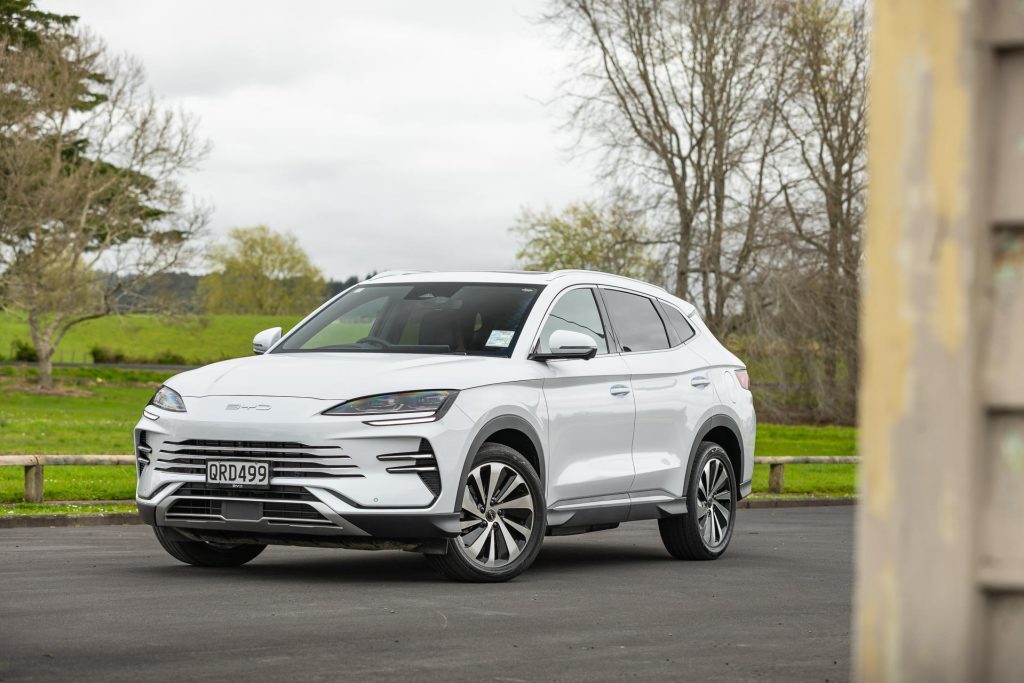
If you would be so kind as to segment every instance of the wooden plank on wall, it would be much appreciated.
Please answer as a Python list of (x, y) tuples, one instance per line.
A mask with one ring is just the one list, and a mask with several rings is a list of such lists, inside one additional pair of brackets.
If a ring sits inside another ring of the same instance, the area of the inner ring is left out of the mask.
[(997, 225), (1024, 227), (1024, 43), (1022, 49), (999, 53), (995, 61), (993, 94), (995, 103), (994, 111), (995, 129), (993, 171), (992, 219)]
[(1003, 49), (1013, 49), (1017, 47), (1024, 47), (1024, 3), (1020, 0), (993, 0), (988, 19), (988, 29), (989, 39), (996, 48)]

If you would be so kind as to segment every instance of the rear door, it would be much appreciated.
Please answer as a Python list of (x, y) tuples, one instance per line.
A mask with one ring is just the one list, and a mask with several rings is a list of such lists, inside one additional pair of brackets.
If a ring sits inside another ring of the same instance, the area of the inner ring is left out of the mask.
[(560, 294), (547, 313), (537, 343), (539, 352), (547, 352), (550, 335), (557, 330), (569, 330), (586, 334), (597, 343), (598, 354), (590, 360), (572, 359), (547, 361), (544, 388), (549, 417), (548, 476), (548, 499), (550, 507), (567, 500), (627, 493), (634, 479), (632, 444), (635, 411), (628, 369), (622, 357), (614, 353), (593, 289), (584, 286), (570, 288)]
[(629, 370), (637, 413), (634, 430), (632, 453), (636, 475), (630, 489), (633, 493), (646, 492), (678, 498), (684, 495), (683, 486), (694, 437), (705, 416), (717, 404), (717, 396), (710, 378), (704, 370), (705, 360), (689, 347), (666, 319), (658, 303), (648, 296), (615, 288), (601, 288), (601, 293), (625, 362)]

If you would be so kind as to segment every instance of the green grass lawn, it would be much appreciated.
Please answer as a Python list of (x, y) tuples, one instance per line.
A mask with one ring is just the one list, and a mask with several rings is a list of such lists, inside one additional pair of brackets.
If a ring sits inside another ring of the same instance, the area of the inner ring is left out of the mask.
[[(803, 426), (768, 424), (758, 424), (756, 451), (757, 456), (810, 455), (856, 455), (856, 430), (850, 427), (828, 426)], [(801, 464), (785, 466), (785, 495), (844, 496), (854, 495), (856, 488), (856, 465), (823, 465)], [(755, 465), (753, 481), (753, 492), (760, 493), (767, 492), (769, 465)]]
[[(56, 370), (56, 378), (69, 395), (52, 395), (23, 390), (32, 372), (13, 368), (0, 368), (0, 454), (131, 454), (132, 448), (131, 431), (144, 405), (170, 373), (143, 372), (97, 367)], [(133, 498), (134, 472), (132, 467), (100, 466), (52, 466), (45, 469), (45, 495), (48, 500), (118, 500)], [(856, 453), (856, 433), (854, 428), (760, 424), (757, 430), (757, 455), (850, 455)], [(786, 493), (794, 495), (851, 495), (855, 492), (856, 465), (789, 465), (786, 469)], [(22, 500), (23, 472), (22, 468), (0, 467), (0, 504)], [(756, 466), (754, 477), (754, 492), (767, 491), (767, 466)]]
[(138, 511), (134, 504), (105, 504), (101, 505), (89, 504), (73, 504), (57, 505), (17, 503), (13, 504), (0, 504), (0, 517), (15, 515), (51, 515), (58, 514), (65, 515), (109, 513), (134, 513)]
[[(785, 465), (785, 486), (783, 496), (852, 496), (856, 490), (856, 465), (835, 464), (829, 465), (817, 465), (802, 464), (798, 465)], [(753, 481), (753, 490), (755, 494), (767, 492), (769, 466), (765, 465), (755, 465)]]
[[(769, 424), (758, 424), (755, 449), (758, 456), (832, 455), (856, 455), (856, 429), (851, 427), (835, 426), (812, 426)], [(787, 476), (790, 469), (787, 465)]]
[(56, 378), (66, 389), (83, 395), (56, 395), (16, 390), (33, 373), (14, 368), (0, 368), (0, 433), (0, 454), (132, 454), (131, 430), (139, 418), (142, 408), (169, 373), (156, 373), (123, 371), (107, 368), (56, 369)]
[[(91, 362), (90, 350), (95, 346), (122, 352), (130, 358), (151, 359), (166, 353), (179, 354), (189, 363), (199, 364), (252, 354), (252, 336), (264, 329), (280, 326), (286, 331), (300, 320), (301, 316), (224, 315), (165, 317), (152, 315), (132, 314), (121, 316), (113, 316), (86, 322), (72, 328), (61, 343), (54, 360), (58, 362)], [(30, 338), (26, 324), (11, 314), (0, 313), (0, 356), (11, 358), (14, 340), (29, 342)]]

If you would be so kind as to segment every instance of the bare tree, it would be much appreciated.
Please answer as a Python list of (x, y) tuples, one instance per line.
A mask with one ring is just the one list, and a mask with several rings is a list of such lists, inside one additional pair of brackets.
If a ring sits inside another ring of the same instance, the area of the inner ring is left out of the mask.
[(857, 366), (857, 302), (865, 176), (864, 163), (867, 58), (867, 20), (864, 0), (555, 0), (546, 20), (558, 26), (577, 56), (568, 82), (569, 125), (579, 132), (581, 146), (592, 140), (603, 153), (605, 178), (649, 198), (654, 241), (675, 264), (669, 283), (679, 295), (697, 302), (710, 326), (721, 334), (735, 332), (748, 353), (773, 368), (778, 387), (803, 387), (803, 395), (786, 394), (780, 399), (791, 408), (797, 403), (811, 418), (850, 421), (855, 401)]
[(772, 180), (771, 158), (785, 142), (777, 103), (782, 78), (774, 57), (784, 14), (781, 3), (740, 0), (557, 0), (547, 20), (558, 25), (579, 56), (569, 82), (570, 124), (604, 149), (607, 175), (628, 178), (639, 193), (655, 190), (653, 200), (665, 227), (656, 241), (670, 249), (676, 263), (671, 285), (681, 298), (699, 298), (707, 323), (719, 332), (727, 332), (735, 304), (750, 273), (758, 268), (765, 225), (776, 219), (773, 208), (780, 188)]
[(164, 109), (146, 87), (142, 66), (130, 59), (111, 55), (101, 41), (87, 34), (62, 30), (43, 35), (37, 45), (0, 44), (0, 139), (0, 300), (3, 308), (27, 320), (39, 360), (41, 386), (52, 387), (52, 355), (69, 329), (86, 320), (105, 316), (129, 306), (139, 310), (138, 294), (150, 279), (187, 263), (192, 254), (191, 240), (205, 223), (206, 212), (189, 206), (180, 175), (205, 155), (206, 146), (196, 135), (195, 122), (185, 113)]
[(846, 387), (855, 390), (857, 378), (857, 331), (861, 240), (866, 184), (866, 128), (868, 59), (867, 10), (865, 1), (805, 0), (800, 3), (789, 32), (797, 49), (799, 71), (798, 92), (787, 109), (791, 114), (787, 124), (800, 144), (800, 157), (820, 209), (814, 213), (825, 220), (810, 220), (787, 192), (787, 202), (796, 239), (823, 257), (827, 294), (825, 311), (836, 324), (826, 328), (825, 372), (829, 382), (836, 383), (840, 358), (845, 363)]
[(763, 347), (758, 355), (789, 366), (776, 368), (777, 376), (800, 377), (813, 401), (813, 418), (851, 422), (856, 403), (858, 364), (857, 331), (861, 240), (866, 184), (865, 158), (868, 60), (869, 51), (866, 0), (794, 0), (782, 39), (790, 49), (781, 53), (786, 63), (786, 87), (777, 105), (791, 142), (777, 162), (786, 220), (775, 256), (775, 266), (759, 280), (756, 296), (747, 308), (762, 344), (784, 343), (788, 359)]

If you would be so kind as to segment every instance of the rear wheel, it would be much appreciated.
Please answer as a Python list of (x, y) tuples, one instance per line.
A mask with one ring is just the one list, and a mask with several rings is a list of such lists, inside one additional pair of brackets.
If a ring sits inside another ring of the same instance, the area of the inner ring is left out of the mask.
[(500, 582), (512, 579), (527, 569), (539, 553), (546, 527), (545, 503), (539, 477), (529, 462), (517, 451), (501, 444), (485, 443), (477, 454), (461, 495), (461, 536), (447, 541), (446, 553), (439, 555), (426, 555), (427, 562), (435, 569), (450, 579), (471, 582)]
[(156, 525), (154, 529), (157, 538), (164, 549), (174, 558), (184, 563), (196, 566), (211, 567), (233, 567), (243, 565), (258, 556), (267, 546), (256, 544), (225, 545), (196, 541), (186, 541), (178, 540), (179, 535)]
[(734, 471), (727, 454), (721, 446), (712, 442), (702, 442), (698, 450), (687, 491), (688, 514), (659, 519), (659, 527), (664, 546), (674, 558), (689, 560), (715, 560), (724, 553), (730, 541), (735, 520), (737, 496)]

